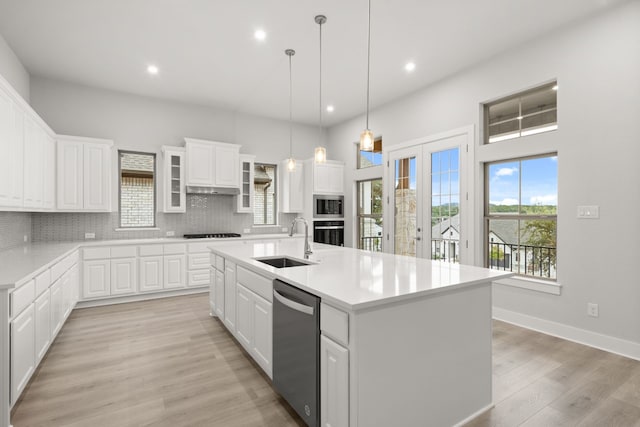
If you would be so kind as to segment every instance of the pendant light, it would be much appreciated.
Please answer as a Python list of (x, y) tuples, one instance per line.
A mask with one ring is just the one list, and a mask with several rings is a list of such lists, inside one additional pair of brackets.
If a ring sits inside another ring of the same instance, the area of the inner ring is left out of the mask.
[[(314, 19), (319, 26), (319, 133), (320, 143), (322, 143), (322, 26), (327, 20), (326, 16), (322, 15), (317, 15)], [(314, 159), (316, 163), (322, 163), (326, 162), (326, 150), (324, 146), (319, 146), (315, 148)]]
[(360, 136), (360, 151), (373, 151), (374, 147), (374, 139), (372, 131), (369, 128), (369, 102), (370, 80), (370, 57), (371, 47), (370, 49), (371, 41), (371, 0), (368, 0), (368, 29), (367, 62), (367, 84), (366, 107), (366, 127)]
[(287, 161), (287, 171), (291, 172), (295, 171), (296, 165), (295, 159), (293, 158), (292, 151), (292, 56), (295, 55), (295, 50), (291, 49), (286, 49), (285, 52), (289, 59), (289, 135), (290, 155)]

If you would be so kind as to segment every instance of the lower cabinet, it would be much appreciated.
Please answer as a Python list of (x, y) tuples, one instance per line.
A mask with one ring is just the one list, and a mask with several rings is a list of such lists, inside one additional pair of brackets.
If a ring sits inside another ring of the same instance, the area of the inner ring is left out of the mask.
[(102, 259), (100, 260), (92, 260), (84, 261), (83, 268), (83, 299), (89, 299), (110, 296), (111, 280), (110, 276), (111, 272), (110, 264), (110, 260), (106, 259)]
[(51, 327), (51, 336), (54, 337), (59, 333), (64, 321), (64, 316), (63, 291), (62, 287), (63, 279), (61, 276), (50, 288), (51, 317), (50, 325)]
[(15, 402), (26, 385), (35, 369), (36, 364), (35, 357), (35, 325), (34, 304), (32, 304), (11, 322), (11, 403)]
[(224, 320), (225, 294), (225, 273), (216, 269), (215, 286), (215, 296), (214, 300), (215, 304), (215, 313), (219, 319)]
[(236, 284), (236, 336), (243, 346), (249, 351), (251, 347), (251, 343), (253, 335), (252, 306), (253, 298), (250, 291), (240, 284)]
[(237, 282), (236, 289), (236, 301), (237, 305), (236, 320), (236, 337), (254, 359), (271, 378), (272, 374), (272, 303), (268, 301), (246, 288), (241, 284)]
[(126, 295), (135, 293), (137, 289), (137, 262), (136, 258), (122, 258), (120, 259), (112, 259), (110, 262), (111, 273), (110, 282), (110, 295)]
[(163, 256), (152, 256), (150, 257), (139, 257), (139, 291), (142, 292), (157, 291), (163, 289)]
[(340, 345), (323, 335), (321, 338), (320, 347), (321, 355), (320, 359), (321, 421), (321, 426), (341, 427), (349, 425), (349, 411), (348, 404), (349, 366), (348, 349)]
[(167, 289), (181, 288), (186, 287), (186, 255), (164, 255), (164, 288)]
[(50, 290), (48, 289), (35, 300), (35, 350), (36, 364), (44, 357), (51, 341), (51, 309)]
[(225, 259), (224, 295), (224, 322), (228, 329), (235, 335), (236, 331), (236, 264)]

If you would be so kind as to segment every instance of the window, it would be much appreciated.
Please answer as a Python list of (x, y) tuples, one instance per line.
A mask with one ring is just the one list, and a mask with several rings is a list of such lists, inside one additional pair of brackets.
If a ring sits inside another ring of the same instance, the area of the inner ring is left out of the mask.
[(126, 228), (155, 227), (155, 158), (155, 154), (119, 151), (119, 165), (120, 187), (119, 199), (120, 221), (120, 228)]
[(262, 164), (256, 163), (254, 167), (254, 187), (255, 191), (254, 196), (254, 225), (277, 225), (276, 198), (276, 190), (277, 186), (276, 179), (276, 165), (268, 164)]
[(549, 84), (496, 101), (484, 105), (485, 126), (486, 130), (485, 135), (486, 143), (491, 143), (549, 131), (557, 129), (557, 82)]
[(383, 162), (382, 155), (382, 140), (383, 139), (379, 138), (374, 141), (374, 147), (373, 151), (364, 151), (360, 150), (359, 144), (356, 144), (357, 156), (357, 168), (360, 169), (376, 166), (381, 166)]
[(382, 239), (383, 229), (382, 224), (383, 220), (382, 213), (383, 206), (382, 185), (382, 179), (374, 179), (365, 181), (358, 181), (357, 185), (358, 209), (357, 213), (358, 229), (358, 248), (378, 252), (382, 251)]
[(486, 164), (485, 175), (488, 196), (485, 205), (485, 219), (487, 234), (487, 266), (493, 269), (508, 270), (524, 276), (555, 280), (557, 265), (557, 190), (558, 186), (557, 163), (557, 156), (554, 154)]

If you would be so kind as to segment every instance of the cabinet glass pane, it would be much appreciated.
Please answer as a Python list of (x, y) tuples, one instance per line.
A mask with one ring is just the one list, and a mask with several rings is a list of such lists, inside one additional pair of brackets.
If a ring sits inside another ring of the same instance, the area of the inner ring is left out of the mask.
[(180, 205), (180, 193), (172, 193), (171, 196), (171, 203), (172, 207), (179, 207)]
[(180, 171), (179, 167), (172, 167), (171, 170), (171, 178), (179, 180), (180, 178)]
[(171, 156), (171, 165), (179, 167), (180, 165), (180, 157), (178, 156)]
[(242, 203), (243, 207), (248, 208), (250, 207), (250, 198), (249, 194), (244, 194), (242, 197)]
[(172, 180), (171, 185), (171, 191), (174, 192), (179, 192), (180, 190), (180, 181), (178, 180)]

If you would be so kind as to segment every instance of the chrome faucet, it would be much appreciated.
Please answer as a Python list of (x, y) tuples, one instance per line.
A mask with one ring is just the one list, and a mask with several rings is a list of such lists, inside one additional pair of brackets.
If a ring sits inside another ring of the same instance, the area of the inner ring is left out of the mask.
[(295, 226), (298, 221), (304, 222), (305, 228), (305, 232), (304, 253), (304, 259), (309, 259), (309, 255), (313, 253), (310, 246), (309, 242), (308, 229), (308, 222), (302, 217), (295, 217), (292, 222), (289, 233), (289, 236), (293, 236)]

